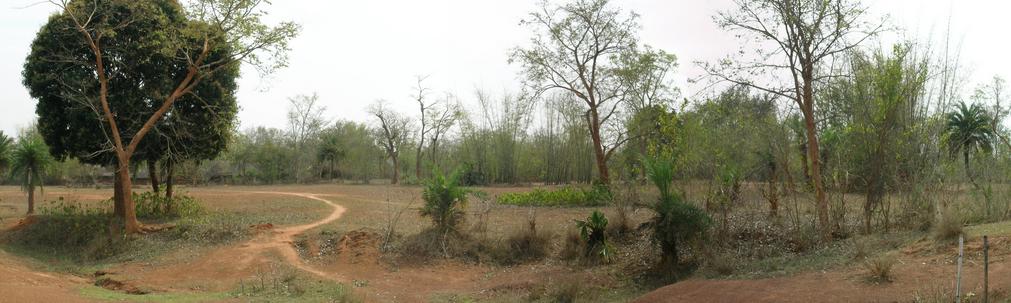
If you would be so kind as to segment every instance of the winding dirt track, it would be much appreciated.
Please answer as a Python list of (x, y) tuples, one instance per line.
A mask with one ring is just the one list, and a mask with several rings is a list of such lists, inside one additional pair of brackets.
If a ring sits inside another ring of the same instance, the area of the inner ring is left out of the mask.
[(243, 249), (248, 251), (246, 256), (259, 254), (274, 249), (281, 253), (283, 259), (298, 269), (311, 273), (320, 277), (342, 282), (346, 280), (343, 276), (324, 272), (313, 268), (305, 263), (300, 257), (296, 249), (292, 244), (296, 236), (304, 232), (337, 220), (345, 213), (346, 209), (342, 206), (335, 203), (329, 200), (321, 198), (317, 194), (300, 193), (278, 192), (252, 192), (254, 193), (297, 196), (322, 202), (332, 207), (332, 212), (325, 218), (308, 224), (293, 226), (277, 229), (273, 233), (266, 237), (259, 237), (241, 246)]

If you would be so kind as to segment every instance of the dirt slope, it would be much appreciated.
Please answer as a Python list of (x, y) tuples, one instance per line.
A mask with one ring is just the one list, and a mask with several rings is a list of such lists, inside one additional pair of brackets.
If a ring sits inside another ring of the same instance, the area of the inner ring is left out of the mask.
[[(940, 298), (953, 299), (956, 269), (954, 262), (958, 251), (953, 247), (944, 248), (940, 251), (933, 251), (928, 243), (918, 243), (898, 251), (898, 262), (893, 268), (893, 281), (886, 283), (872, 283), (867, 280), (868, 274), (858, 261), (845, 268), (826, 272), (810, 272), (784, 277), (750, 280), (689, 280), (666, 286), (643, 296), (634, 301), (638, 303), (665, 302), (909, 302), (917, 298), (933, 301)], [(1008, 237), (997, 237), (992, 241), (990, 272), (990, 292), (1005, 299), (1011, 286), (1011, 265), (1008, 261), (1009, 241)], [(966, 246), (966, 261), (963, 269), (962, 292), (966, 294), (982, 295), (983, 268), (980, 245), (971, 244)]]
[(23, 261), (0, 250), (0, 302), (92, 302), (81, 298), (77, 293), (77, 289), (88, 285), (89, 281), (77, 277), (52, 273), (42, 273), (29, 268), (23, 265)]

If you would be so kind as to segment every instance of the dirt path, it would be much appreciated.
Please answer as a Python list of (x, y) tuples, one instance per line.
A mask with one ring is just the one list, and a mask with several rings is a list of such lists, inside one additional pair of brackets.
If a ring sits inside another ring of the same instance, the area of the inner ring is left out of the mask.
[(269, 236), (264, 239), (255, 239), (244, 245), (245, 249), (254, 254), (258, 252), (261, 254), (269, 250), (276, 250), (280, 252), (283, 259), (293, 266), (299, 269), (313, 274), (317, 276), (341, 282), (346, 282), (345, 278), (339, 275), (318, 270), (306, 264), (299, 255), (293, 244), (295, 236), (304, 232), (337, 220), (346, 212), (345, 208), (329, 200), (321, 198), (314, 194), (302, 193), (272, 192), (253, 192), (263, 194), (290, 195), (319, 201), (325, 203), (333, 208), (332, 212), (325, 218), (308, 224), (293, 226), (277, 229)]
[[(214, 249), (197, 257), (191, 257), (159, 264), (145, 262), (124, 264), (111, 270), (124, 278), (129, 284), (160, 292), (189, 291), (230, 291), (242, 283), (247, 283), (256, 279), (273, 279), (278, 277), (278, 260), (296, 269), (326, 279), (342, 283), (348, 280), (342, 275), (320, 270), (304, 262), (292, 244), (296, 236), (307, 231), (333, 222), (341, 218), (346, 211), (344, 207), (324, 198), (319, 194), (272, 191), (255, 192), (247, 191), (233, 192), (293, 196), (319, 201), (331, 207), (331, 211), (325, 218), (306, 224), (274, 228), (265, 228), (260, 230), (260, 234), (246, 242)], [(227, 194), (234, 191), (219, 191)], [(340, 196), (329, 194), (325, 196)]]

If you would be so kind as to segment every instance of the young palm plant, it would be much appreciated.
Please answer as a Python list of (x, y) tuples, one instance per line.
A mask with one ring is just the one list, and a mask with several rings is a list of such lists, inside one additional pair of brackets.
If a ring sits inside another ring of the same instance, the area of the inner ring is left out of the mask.
[(18, 144), (14, 147), (10, 159), (11, 164), (10, 171), (13, 178), (20, 179), (22, 189), (28, 193), (28, 208), (27, 215), (30, 216), (34, 214), (35, 195), (35, 188), (39, 187), (41, 192), (43, 184), (43, 179), (46, 171), (54, 161), (45, 143), (39, 137), (27, 137), (19, 140)]
[(455, 231), (457, 226), (463, 222), (465, 213), (464, 208), (466, 207), (468, 190), (460, 186), (460, 179), (458, 173), (454, 173), (447, 177), (437, 171), (432, 178), (426, 182), (423, 192), (424, 207), (420, 210), (420, 214), (424, 217), (431, 217), (435, 226), (440, 232), (445, 233)]
[(678, 250), (683, 243), (702, 238), (712, 223), (711, 219), (704, 211), (693, 205), (684, 202), (680, 194), (671, 189), (674, 178), (674, 163), (672, 159), (645, 158), (644, 163), (649, 180), (658, 188), (660, 195), (659, 200), (650, 207), (656, 213), (649, 223), (653, 230), (653, 241), (660, 249), (662, 253), (661, 266), (665, 268), (678, 264), (679, 258)]
[(952, 157), (962, 156), (967, 177), (974, 186), (978, 188), (970, 167), (970, 156), (982, 152), (991, 152), (997, 136), (995, 130), (991, 127), (992, 123), (991, 116), (980, 104), (967, 105), (964, 101), (956, 105), (956, 110), (948, 114), (945, 131), (947, 145)]
[(580, 231), (580, 235), (582, 239), (586, 244), (584, 257), (589, 257), (595, 254), (601, 258), (604, 262), (609, 262), (612, 257), (611, 249), (606, 239), (606, 229), (608, 221), (604, 214), (599, 211), (594, 211), (585, 221), (581, 220), (576, 220), (576, 224)]

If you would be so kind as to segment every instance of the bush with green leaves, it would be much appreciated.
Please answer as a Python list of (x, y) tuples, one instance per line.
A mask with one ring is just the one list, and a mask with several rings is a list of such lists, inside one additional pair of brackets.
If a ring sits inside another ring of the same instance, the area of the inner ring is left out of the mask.
[(78, 248), (86, 246), (100, 234), (107, 233), (110, 219), (109, 207), (93, 207), (74, 201), (68, 201), (61, 197), (58, 200), (40, 207), (39, 215), (35, 223), (29, 224), (18, 232), (23, 234), (17, 239), (23, 244), (55, 247)]
[(613, 200), (613, 194), (607, 186), (603, 185), (595, 185), (589, 189), (584, 189), (571, 186), (562, 187), (554, 190), (535, 189), (529, 192), (521, 193), (506, 193), (499, 196), (497, 201), (501, 204), (520, 206), (576, 207), (591, 206), (601, 206), (606, 205)]
[(146, 192), (141, 194), (133, 193), (133, 200), (135, 201), (136, 213), (139, 218), (154, 219), (161, 219), (176, 218), (196, 216), (204, 213), (204, 209), (194, 198), (183, 195), (179, 195), (169, 198), (153, 192)]
[(693, 205), (684, 202), (682, 196), (671, 188), (674, 178), (674, 163), (672, 159), (654, 159), (646, 158), (644, 162), (650, 181), (658, 188), (660, 196), (657, 202), (650, 207), (656, 213), (649, 223), (653, 230), (653, 241), (661, 249), (663, 257), (661, 264), (665, 266), (675, 265), (679, 260), (678, 250), (686, 243), (705, 237), (707, 231), (712, 224), (711, 218), (701, 209)]
[(608, 221), (604, 214), (599, 211), (595, 211), (585, 220), (576, 220), (576, 224), (580, 231), (580, 235), (585, 245), (584, 257), (588, 258), (596, 256), (601, 260), (609, 263), (613, 256), (612, 249), (606, 238), (606, 230)]
[(457, 226), (464, 221), (465, 215), (464, 209), (467, 203), (468, 190), (464, 188), (460, 185), (459, 173), (454, 173), (448, 176), (446, 176), (439, 172), (435, 172), (432, 178), (425, 182), (422, 199), (426, 202), (424, 206), (420, 211), (421, 216), (431, 218), (437, 230), (444, 233), (446, 232), (455, 231)]

